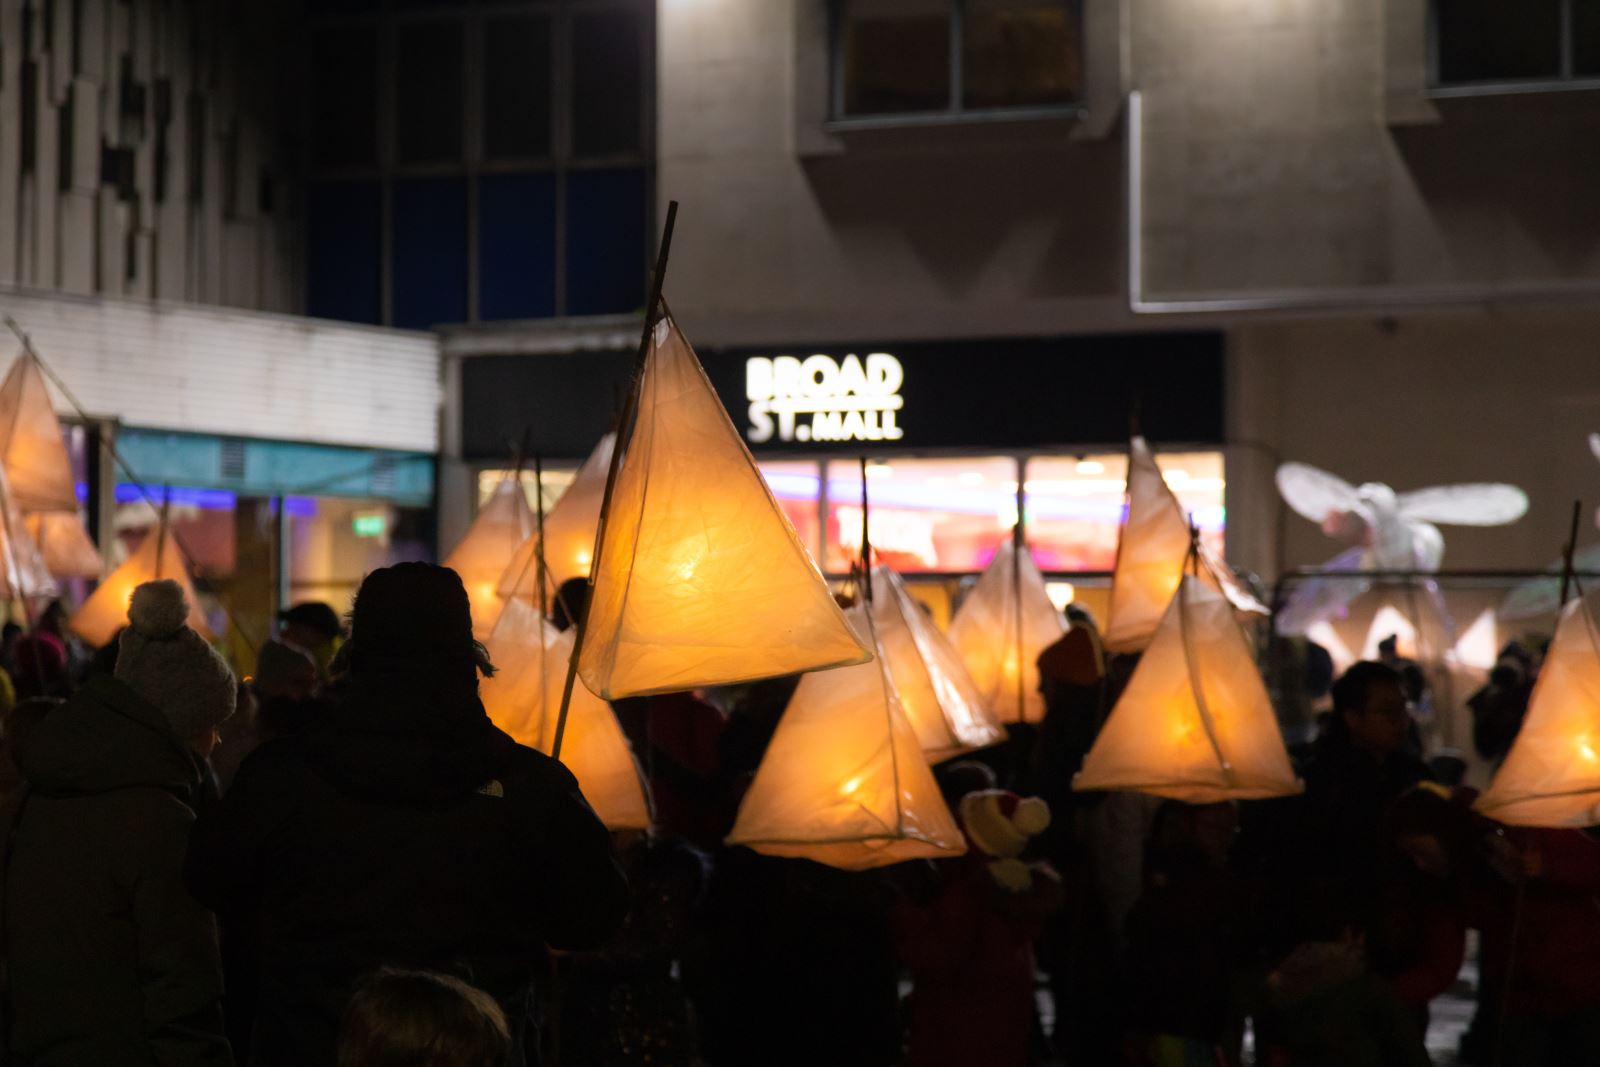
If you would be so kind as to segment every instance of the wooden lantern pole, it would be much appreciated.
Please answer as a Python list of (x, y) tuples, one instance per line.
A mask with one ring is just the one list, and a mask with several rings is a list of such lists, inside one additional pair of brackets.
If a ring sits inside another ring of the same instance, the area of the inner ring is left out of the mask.
[(1565, 548), (1558, 609), (1565, 607), (1574, 578), (1574, 558), (1576, 550), (1582, 505), (1581, 500), (1574, 500), (1569, 535)]
[[(609, 464), (597, 527), (588, 584), (591, 596), (602, 557), (601, 553), (615, 485), (625, 444), (637, 415), (642, 377), (662, 299), (662, 292), (679, 202), (673, 200), (669, 204), (650, 287), (636, 360), (634, 378), (618, 427), (618, 433)], [(576, 620), (575, 638), (566, 676), (551, 752), (553, 759), (559, 757), (579, 662), (586, 635), (589, 612), (587, 606), (581, 619)]]

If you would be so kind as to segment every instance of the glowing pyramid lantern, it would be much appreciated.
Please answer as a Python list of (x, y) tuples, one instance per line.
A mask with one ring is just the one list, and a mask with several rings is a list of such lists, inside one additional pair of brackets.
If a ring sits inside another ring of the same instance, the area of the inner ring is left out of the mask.
[(444, 561), (444, 566), (454, 569), (462, 579), (471, 600), (474, 635), (484, 641), (493, 629), (503, 604), (498, 587), (512, 557), (528, 538), (533, 529), (533, 516), (522, 489), (519, 470), (508, 474), (499, 482), (465, 534)]
[(1481, 814), (1506, 824), (1546, 827), (1586, 827), (1600, 823), (1600, 634), (1585, 602), (1579, 597), (1566, 604), (1534, 687), (1524, 722), (1505, 759), (1490, 784), (1474, 805)]
[[(1191, 525), (1178, 499), (1165, 480), (1144, 438), (1136, 435), (1130, 440), (1126, 498), (1126, 517), (1121, 528), (1104, 639), (1109, 652), (1138, 652), (1148, 646), (1176, 591), (1190, 553)], [(1265, 614), (1269, 611), (1238, 582), (1229, 568), (1202, 545), (1200, 550), (1200, 572), (1206, 583), (1224, 594), (1238, 610)]]
[(104, 570), (104, 564), (98, 549), (90, 538), (80, 516), (72, 512), (35, 512), (26, 516), (26, 525), (30, 535), (38, 546), (46, 568), (50, 574), (59, 578), (98, 578)]
[(810, 556), (773, 497), (677, 324), (666, 314), (652, 328), (637, 389), (637, 413), (617, 470), (592, 583), (592, 595), (578, 667), (588, 689), (604, 699), (683, 690), (860, 663), (871, 656), (844, 618)]
[(162, 579), (173, 579), (182, 586), (189, 608), (188, 625), (208, 640), (212, 637), (189, 576), (189, 565), (175, 539), (163, 526), (146, 534), (140, 545), (126, 561), (102, 581), (69, 621), (69, 628), (92, 647), (99, 648), (108, 643), (128, 623), (128, 607), (134, 590), (145, 582)]
[(1300, 792), (1271, 703), (1247, 641), (1226, 598), (1196, 576), (1185, 575), (1151, 641), (1072, 783), (1075, 790), (1129, 790), (1195, 803), (1285, 796)]
[(16, 506), (24, 512), (76, 512), (79, 505), (73, 471), (62, 434), (38, 360), (29, 352), (20, 357), (12, 366), (0, 388), (0, 465), (4, 465)]
[[(507, 601), (487, 646), (498, 673), (480, 682), (480, 696), (492, 721), (520, 743), (550, 754), (561, 699), (563, 682), (574, 640), (572, 631), (557, 631), (530, 603), (518, 598)], [(586, 799), (610, 830), (649, 828), (650, 811), (634, 754), (610, 706), (579, 686), (573, 691), (559, 759), (574, 775)]]
[(1029, 553), (1012, 542), (1005, 542), (962, 603), (950, 625), (949, 636), (988, 707), (1003, 722), (1040, 722), (1046, 709), (1039, 688), (1038, 655), (1065, 634), (1065, 622), (1050, 599), (1043, 578)]
[[(607, 433), (578, 470), (573, 480), (544, 520), (545, 565), (549, 578), (548, 594), (569, 579), (587, 577), (591, 569), (592, 555), (609, 466), (616, 438), (614, 433)], [(502, 597), (519, 596), (536, 600), (535, 568), (530, 565), (537, 543), (537, 536), (531, 536), (518, 549), (500, 581), (498, 591)]]
[[(861, 870), (914, 859), (951, 857), (965, 853), (965, 840), (944, 800), (887, 673), (882, 647), (876, 661), (805, 675), (793, 694), (745, 797), (727, 842), (770, 855), (806, 859), (849, 870)], [(847, 612), (859, 633), (872, 633), (864, 603)]]
[(872, 617), (889, 674), (902, 708), (928, 761), (937, 762), (957, 754), (1005, 741), (1006, 732), (993, 717), (954, 646), (910, 596), (899, 576), (887, 567), (879, 566), (871, 571), (873, 588)]

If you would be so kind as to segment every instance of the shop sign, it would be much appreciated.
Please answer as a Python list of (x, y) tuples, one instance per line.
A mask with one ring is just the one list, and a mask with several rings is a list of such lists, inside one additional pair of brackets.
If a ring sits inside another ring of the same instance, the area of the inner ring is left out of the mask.
[(838, 359), (822, 353), (801, 358), (789, 355), (749, 357), (745, 364), (745, 393), (749, 402), (746, 438), (756, 445), (774, 440), (789, 442), (898, 441), (905, 434), (897, 419), (904, 403), (899, 391), (905, 379), (901, 361), (889, 353), (875, 352), (860, 358), (854, 352)]

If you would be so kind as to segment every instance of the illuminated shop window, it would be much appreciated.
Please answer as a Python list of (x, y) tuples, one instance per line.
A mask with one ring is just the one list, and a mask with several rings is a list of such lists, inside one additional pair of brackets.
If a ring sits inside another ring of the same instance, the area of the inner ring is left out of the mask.
[[(1039, 567), (1045, 571), (1108, 571), (1114, 568), (1120, 525), (1123, 516), (1127, 454), (1115, 453), (1029, 458), (1027, 465), (1025, 492), (1028, 538)], [(1221, 452), (1160, 452), (1155, 457), (1168, 483), (1209, 544), (1220, 554), (1223, 546), (1225, 480)]]
[[(1009, 457), (973, 457), (944, 459), (910, 458), (875, 461), (868, 465), (871, 540), (886, 564), (903, 573), (981, 571), (1010, 534), (1017, 518), (1016, 499), (1017, 460)], [(833, 460), (826, 463), (828, 495), (826, 569), (834, 574), (847, 571), (860, 552), (860, 475), (857, 461)]]

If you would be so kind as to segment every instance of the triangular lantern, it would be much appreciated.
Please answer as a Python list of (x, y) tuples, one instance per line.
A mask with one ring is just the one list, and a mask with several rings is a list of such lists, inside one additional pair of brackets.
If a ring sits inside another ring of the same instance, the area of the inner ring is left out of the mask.
[(89, 535), (81, 516), (74, 512), (52, 511), (26, 515), (26, 525), (42, 556), (44, 564), (50, 574), (58, 578), (97, 578), (103, 573), (104, 563), (99, 551)]
[[(965, 852), (965, 840), (941, 793), (887, 675), (881, 646), (876, 661), (803, 676), (784, 712), (740, 809), (728, 842), (770, 855), (806, 859), (849, 870), (861, 870), (914, 859), (954, 857)], [(871, 634), (864, 605), (858, 604), (847, 613), (859, 632)]]
[(1492, 781), (1474, 805), (1477, 811), (1501, 823), (1543, 827), (1584, 827), (1600, 824), (1600, 633), (1582, 597), (1566, 604), (1535, 684), (1521, 729)]
[[(1130, 439), (1126, 497), (1126, 515), (1120, 533), (1104, 641), (1110, 652), (1137, 652), (1148, 646), (1176, 591), (1190, 553), (1191, 537), (1190, 523), (1178, 499), (1167, 484), (1144, 437), (1136, 435)], [(1200, 571), (1206, 582), (1225, 594), (1237, 610), (1267, 614), (1268, 610), (1237, 581), (1230, 569), (1202, 546)]]
[[(573, 480), (545, 518), (544, 535), (546, 544), (545, 565), (549, 578), (548, 592), (552, 592), (569, 579), (587, 577), (590, 571), (595, 538), (615, 436), (608, 432), (577, 471)], [(498, 591), (504, 597), (519, 596), (536, 600), (538, 591), (531, 562), (537, 543), (537, 535), (531, 535), (517, 551), (499, 584)]]
[(898, 574), (881, 565), (872, 569), (873, 598), (871, 607), (877, 635), (897, 697), (926, 757), (931, 763), (1006, 740), (1006, 732), (992, 714), (953, 645), (910, 596)]
[(0, 507), (3, 511), (3, 519), (0, 523), (0, 579), (0, 597), (9, 600), (43, 598), (56, 595), (57, 586), (36, 543), (30, 535), (20, 508), (15, 503), (11, 496), (5, 470), (0, 466)]
[(16, 506), (24, 512), (49, 511), (76, 512), (79, 504), (73, 470), (43, 374), (35, 357), (27, 353), (15, 361), (0, 388), (0, 465), (4, 465)]
[[(551, 750), (564, 680), (574, 640), (572, 631), (560, 631), (540, 616), (535, 606), (519, 598), (508, 601), (487, 644), (498, 673), (480, 682), (480, 696), (491, 720), (518, 742), (548, 754)], [(573, 773), (585, 798), (609, 829), (648, 829), (651, 816), (639, 770), (630, 746), (611, 707), (580, 686), (574, 686), (559, 760)]]
[(128, 607), (134, 591), (141, 583), (161, 579), (173, 579), (182, 587), (189, 606), (188, 625), (208, 640), (212, 637), (189, 576), (189, 565), (172, 534), (159, 528), (147, 533), (138, 548), (125, 562), (103, 580), (70, 620), (69, 627), (93, 648), (104, 647), (128, 621)]
[(474, 636), (484, 641), (493, 629), (504, 601), (498, 592), (499, 583), (514, 553), (528, 538), (533, 528), (533, 515), (521, 485), (520, 472), (512, 472), (501, 479), (465, 534), (443, 563), (458, 573), (470, 596)]
[(817, 567), (774, 498), (689, 345), (669, 315), (654, 326), (637, 393), (637, 417), (617, 474), (594, 581), (579, 669), (590, 690), (604, 699), (683, 690), (861, 663), (870, 655), (842, 616)]
[(1019, 552), (1013, 541), (1005, 541), (962, 603), (950, 625), (949, 636), (990, 709), (1001, 722), (1040, 722), (1045, 712), (1037, 663), (1039, 654), (1065, 634), (1065, 621), (1050, 599), (1043, 578), (1028, 551)]
[(1075, 790), (1129, 790), (1195, 803), (1285, 796), (1300, 792), (1275, 714), (1247, 640), (1235, 619), (1231, 602), (1199, 578), (1185, 574), (1153, 637), (1072, 783)]

